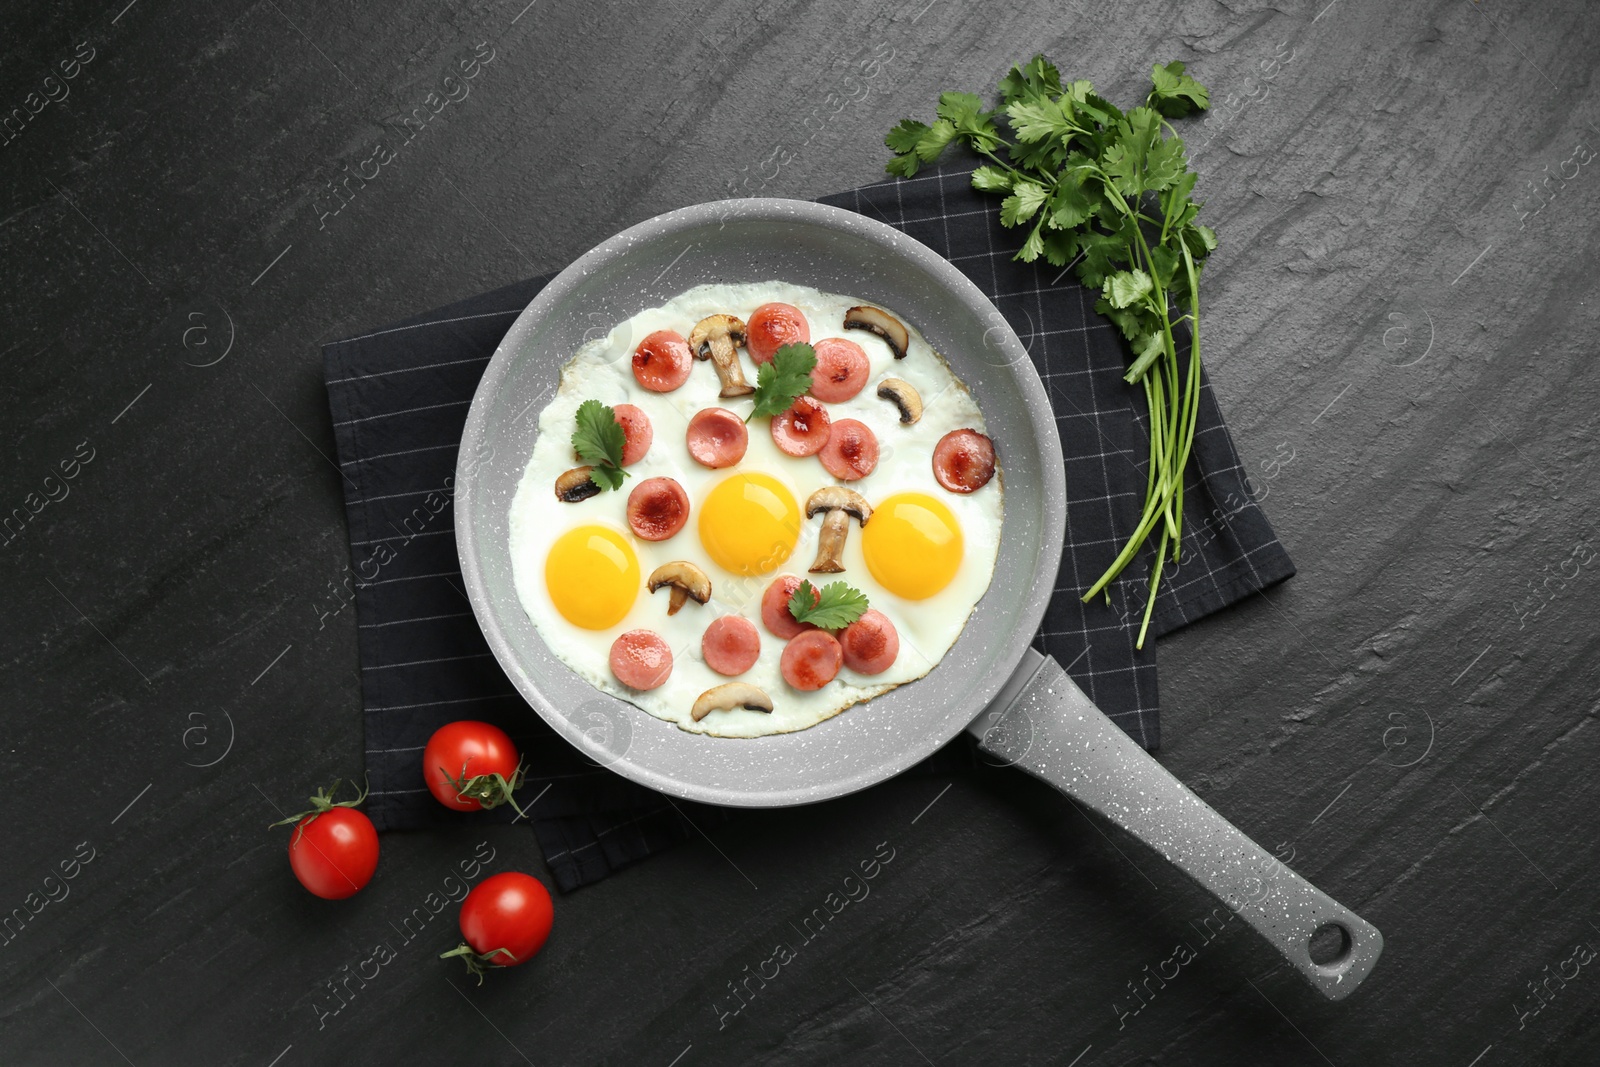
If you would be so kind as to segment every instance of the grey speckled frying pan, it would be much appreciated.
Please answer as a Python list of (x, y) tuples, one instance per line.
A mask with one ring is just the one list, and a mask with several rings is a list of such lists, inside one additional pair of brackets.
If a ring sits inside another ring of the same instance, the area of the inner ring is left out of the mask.
[[(878, 783), (922, 760), (964, 728), (977, 735), (985, 751), (1046, 781), (1139, 837), (1204, 886), (1269, 940), (1295, 968), (1330, 999), (1343, 999), (1369, 974), (1383, 946), (1380, 932), (1288, 869), (1200, 800), (1102, 714), (1055, 663), (1029, 648), (1053, 587), (1065, 525), (1064, 469), (1051, 406), (1024, 347), (982, 292), (934, 251), (888, 226), (843, 209), (784, 199), (741, 199), (691, 206), (639, 223), (586, 253), (551, 281), (518, 318), (494, 355), (471, 406), (458, 459), (454, 526), (472, 608), (499, 662), (529, 703), (567, 740), (622, 775), (673, 796), (716, 804), (758, 807), (793, 805), (840, 796)], [(931, 674), (807, 730), (755, 739), (723, 739), (687, 733), (589, 685), (553, 656), (522, 609), (513, 584), (508, 531), (510, 505), (536, 436), (538, 414), (556, 387), (559, 368), (584, 341), (696, 284), (780, 279), (879, 303), (915, 324), (973, 390), (998, 449), (1004, 471), (1005, 512), (994, 580), (957, 642)], [(1328, 923), (1338, 928), (1343, 949), (1328, 963), (1311, 959), (1310, 938)]]

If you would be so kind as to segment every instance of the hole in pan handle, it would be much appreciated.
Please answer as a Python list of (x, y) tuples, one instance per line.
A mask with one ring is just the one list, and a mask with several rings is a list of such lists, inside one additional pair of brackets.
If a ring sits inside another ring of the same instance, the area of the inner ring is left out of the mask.
[(1030, 648), (995, 700), (967, 726), (988, 758), (1019, 767), (1085, 804), (1143, 841), (1224, 903), (1280, 952), (1286, 961), (1329, 1000), (1343, 1000), (1368, 976), (1383, 949), (1381, 932), (1308, 882), (1222, 817), (1158, 763), (1088, 699), (1056, 661)]

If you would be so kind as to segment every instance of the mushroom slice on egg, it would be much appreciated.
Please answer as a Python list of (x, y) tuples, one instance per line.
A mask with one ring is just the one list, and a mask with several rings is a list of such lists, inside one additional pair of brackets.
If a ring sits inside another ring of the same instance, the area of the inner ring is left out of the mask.
[(591, 480), (592, 466), (585, 465), (566, 471), (557, 478), (555, 484), (555, 494), (558, 500), (569, 503), (578, 502), (596, 495), (602, 491), (600, 486)]
[(648, 578), (647, 589), (652, 594), (665, 585), (670, 587), (668, 615), (675, 615), (690, 597), (701, 606), (708, 602), (711, 594), (711, 581), (703, 570), (689, 561), (672, 561), (657, 567)]
[(691, 712), (692, 721), (700, 721), (713, 711), (741, 708), (768, 713), (773, 712), (773, 704), (770, 697), (760, 688), (745, 682), (732, 682), (719, 685), (705, 691), (696, 699)]
[(910, 335), (904, 324), (883, 309), (867, 305), (850, 307), (844, 315), (843, 328), (864, 330), (874, 334), (884, 340), (897, 360), (906, 358)]
[(815, 561), (809, 569), (809, 573), (840, 573), (845, 569), (842, 557), (852, 517), (864, 526), (873, 514), (870, 504), (855, 490), (842, 486), (826, 486), (815, 491), (807, 501), (806, 514), (808, 519), (820, 513), (824, 515)]
[(884, 379), (877, 388), (876, 395), (893, 403), (899, 412), (899, 421), (903, 424), (915, 424), (924, 412), (920, 395), (915, 388), (903, 380), (890, 377)]
[(712, 359), (721, 384), (720, 398), (728, 398), (749, 395), (755, 391), (745, 379), (738, 361), (737, 348), (746, 342), (746, 327), (743, 321), (732, 315), (716, 314), (701, 319), (693, 328), (688, 341), (696, 360)]

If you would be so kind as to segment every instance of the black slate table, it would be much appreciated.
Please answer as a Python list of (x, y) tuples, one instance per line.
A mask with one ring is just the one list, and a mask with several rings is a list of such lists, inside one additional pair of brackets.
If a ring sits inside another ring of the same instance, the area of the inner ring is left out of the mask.
[[(1269, 4), (700, 4), (187, 2), (12, 4), (0, 38), (4, 463), (0, 511), (28, 510), (0, 552), (4, 807), (0, 911), (35, 906), (0, 942), (0, 1061), (8, 1064), (441, 1062), (568, 1063), (1511, 1064), (1600, 1062), (1600, 915), (1593, 813), (1600, 802), (1595, 517), (1600, 166), (1593, 67), (1600, 27), (1584, 3), (1318, 1)], [(1345, 1004), (1324, 1004), (1155, 857), (1019, 774), (906, 779), (818, 807), (749, 816), (557, 903), (556, 934), (538, 961), (480, 987), (430, 956), (453, 938), (453, 912), (428, 909), (463, 860), (541, 871), (526, 829), (386, 836), (378, 878), (341, 907), (311, 899), (287, 875), (277, 809), (358, 764), (362, 729), (342, 511), (318, 343), (561, 265), (618, 229), (669, 208), (728, 195), (816, 196), (880, 177), (883, 131), (948, 88), (989, 93), (1004, 68), (1038, 48), (1119, 100), (1140, 91), (1152, 59), (1182, 58), (1212, 88), (1217, 108), (1190, 138), (1208, 216), (1225, 241), (1205, 275), (1207, 367), (1299, 577), (1160, 643), (1165, 763), (1233, 821), (1385, 931), (1388, 949), (1371, 980)], [(736, 986), (863, 861), (887, 853), (878, 878), (767, 984)], [(373, 144), (422, 106), (414, 138), (385, 161)], [(465, 91), (442, 80), (473, 55), (482, 66)]]

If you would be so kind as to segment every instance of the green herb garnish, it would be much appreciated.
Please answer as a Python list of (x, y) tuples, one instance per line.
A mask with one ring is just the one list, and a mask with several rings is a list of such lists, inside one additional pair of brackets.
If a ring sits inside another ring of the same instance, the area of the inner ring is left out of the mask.
[(808, 580), (802, 580), (789, 599), (788, 608), (795, 621), (811, 624), (827, 630), (842, 629), (859, 619), (870, 607), (865, 594), (841, 581), (830, 583), (818, 593)]
[(753, 396), (756, 405), (745, 421), (758, 417), (773, 417), (788, 409), (796, 399), (810, 389), (812, 384), (811, 374), (817, 363), (814, 348), (809, 343), (794, 343), (781, 346), (770, 361), (760, 366)]
[(574, 449), (583, 462), (592, 466), (589, 479), (602, 489), (619, 490), (628, 474), (621, 465), (626, 436), (623, 428), (616, 418), (613, 408), (591, 399), (583, 402), (577, 410), (572, 442)]
[[(970, 93), (943, 92), (933, 125), (905, 119), (886, 135), (885, 144), (897, 154), (885, 169), (908, 178), (958, 141), (989, 161), (971, 174), (975, 189), (1004, 194), (999, 216), (1004, 227), (1032, 226), (1015, 258), (1029, 263), (1041, 257), (1056, 268), (1076, 265), (1079, 280), (1102, 293), (1095, 309), (1115, 323), (1130, 344), (1132, 358), (1124, 380), (1143, 385), (1150, 415), (1150, 466), (1143, 514), (1119, 555), (1082, 597), (1087, 602), (1118, 576), (1159, 526), (1160, 540), (1137, 646), (1143, 646), (1169, 541), (1173, 561), (1179, 560), (1184, 472), (1191, 452), (1201, 394), (1198, 274), (1217, 242), (1215, 232), (1195, 221), (1199, 208), (1190, 198), (1198, 175), (1190, 171), (1183, 143), (1167, 120), (1209, 107), (1208, 91), (1177, 62), (1152, 67), (1152, 88), (1143, 105), (1124, 112), (1095, 93), (1089, 80), (1063, 84), (1058, 69), (1040, 54), (1000, 80), (1000, 107), (984, 111), (982, 99)], [(1174, 331), (1187, 321), (1190, 333), (1187, 366), (1181, 366)], [(1012, 139), (994, 121), (1002, 114)]]

